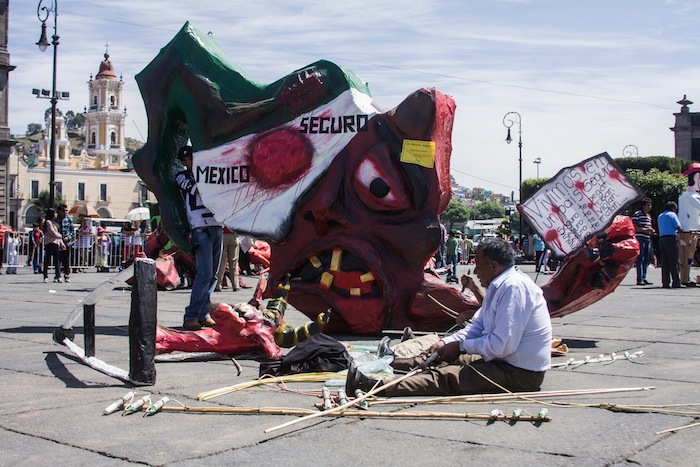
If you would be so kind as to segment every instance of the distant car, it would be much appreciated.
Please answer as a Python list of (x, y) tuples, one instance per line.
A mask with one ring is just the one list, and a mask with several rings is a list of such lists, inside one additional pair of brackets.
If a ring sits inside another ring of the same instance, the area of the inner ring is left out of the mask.
[(486, 233), (482, 234), (477, 234), (473, 237), (472, 241), (475, 248), (479, 243), (480, 241), (486, 238), (497, 238), (497, 235), (494, 233)]

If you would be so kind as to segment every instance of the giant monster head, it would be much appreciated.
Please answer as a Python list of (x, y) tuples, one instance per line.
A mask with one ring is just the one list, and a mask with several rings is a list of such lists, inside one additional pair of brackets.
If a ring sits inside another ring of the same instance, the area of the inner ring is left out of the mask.
[[(176, 161), (177, 150), (190, 140), (194, 150), (194, 172), (203, 203), (232, 230), (268, 240), (272, 246), (269, 296), (288, 275), (291, 279), (290, 303), (313, 319), (328, 308), (332, 309), (328, 331), (370, 334), (386, 329), (410, 326), (419, 330), (447, 330), (457, 313), (477, 310), (479, 304), (471, 293), (462, 294), (423, 269), (440, 242), (439, 215), (449, 203), (451, 135), (455, 106), (451, 98), (431, 88), (414, 92), (392, 111), (381, 112), (374, 104), (366, 84), (351, 72), (321, 60), (268, 85), (252, 82), (226, 60), (213, 38), (186, 25), (137, 77), (149, 118), (148, 142), (133, 157), (134, 168), (159, 200), (163, 229), (182, 250), (191, 251), (186, 214), (174, 180), (181, 167)], [(550, 301), (550, 314), (562, 309), (568, 314), (612, 291), (627, 270), (616, 266), (630, 258), (622, 254), (606, 255), (606, 270), (615, 272), (609, 281), (593, 280), (573, 291), (570, 278), (595, 279), (600, 260), (584, 257), (553, 278), (545, 293)], [(626, 252), (634, 247), (623, 241), (611, 244), (609, 250)]]
[(269, 240), (272, 245), (271, 290), (289, 273), (291, 277), (290, 303), (312, 317), (331, 307), (331, 330), (372, 334), (387, 326), (412, 325), (419, 329), (448, 326), (451, 320), (444, 312), (426, 313), (423, 306), (428, 288), (438, 297), (443, 292), (461, 312), (466, 307), (451, 288), (424, 278), (423, 268), (440, 243), (439, 215), (450, 199), (449, 167), (454, 100), (433, 89), (418, 90), (392, 111), (381, 113), (375, 106), (365, 83), (351, 72), (321, 60), (267, 86), (252, 81), (227, 62), (212, 39), (187, 25), (137, 77), (149, 116), (149, 141), (134, 157), (134, 167), (159, 200), (164, 230), (182, 249), (190, 249), (185, 212), (173, 180), (179, 168), (175, 161), (177, 150), (190, 138), (194, 151), (194, 171), (203, 202), (228, 228)]

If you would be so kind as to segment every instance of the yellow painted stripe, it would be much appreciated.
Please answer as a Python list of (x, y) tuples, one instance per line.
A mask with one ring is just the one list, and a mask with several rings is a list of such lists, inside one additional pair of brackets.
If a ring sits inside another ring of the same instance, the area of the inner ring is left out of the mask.
[(332, 257), (329, 270), (334, 271), (339, 271), (340, 264), (342, 256), (342, 250), (336, 249), (332, 252)]
[(333, 275), (328, 272), (323, 272), (320, 280), (320, 284), (324, 285), (325, 287), (330, 288), (334, 278)]
[(360, 276), (360, 281), (364, 283), (367, 282), (373, 281), (374, 279), (373, 273), (370, 271)]
[(318, 257), (317, 256), (313, 256), (309, 258), (310, 263), (316, 268), (320, 268), (322, 264), (322, 263)]

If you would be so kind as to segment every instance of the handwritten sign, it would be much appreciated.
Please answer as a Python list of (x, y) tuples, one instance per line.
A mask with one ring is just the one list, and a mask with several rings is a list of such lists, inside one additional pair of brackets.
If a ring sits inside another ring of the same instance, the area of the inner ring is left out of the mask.
[(624, 173), (607, 153), (602, 153), (573, 166), (565, 168), (543, 186), (532, 196), (518, 205), (518, 209), (528, 220), (531, 225), (541, 236), (554, 255), (561, 257), (579, 248), (589, 239), (608, 227), (618, 212), (643, 196), (643, 192), (626, 177)]
[(434, 168), (435, 148), (435, 142), (431, 141), (424, 141), (404, 139), (400, 159), (401, 162), (412, 163), (428, 168)]

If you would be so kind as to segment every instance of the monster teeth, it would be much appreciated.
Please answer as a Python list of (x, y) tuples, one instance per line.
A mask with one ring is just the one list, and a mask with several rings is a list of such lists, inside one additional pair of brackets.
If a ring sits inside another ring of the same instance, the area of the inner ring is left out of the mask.
[(321, 267), (322, 265), (322, 263), (320, 259), (316, 256), (313, 256), (309, 258), (309, 260), (313, 267), (317, 269)]
[(351, 288), (349, 291), (351, 296), (361, 296), (361, 289), (359, 288)]
[(331, 286), (334, 278), (334, 276), (328, 272), (323, 272), (321, 276), (320, 283), (321, 284), (328, 288)]
[(372, 272), (370, 271), (360, 276), (360, 281), (363, 283), (370, 282), (374, 280), (374, 277)]
[(336, 250), (333, 250), (332, 256), (329, 268), (330, 271), (339, 271), (340, 269), (340, 265), (342, 257), (342, 250), (338, 249), (334, 249)]

